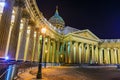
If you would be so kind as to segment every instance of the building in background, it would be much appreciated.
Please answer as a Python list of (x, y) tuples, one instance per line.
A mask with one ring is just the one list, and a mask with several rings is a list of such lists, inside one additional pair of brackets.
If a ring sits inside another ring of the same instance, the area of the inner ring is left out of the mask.
[(54, 15), (48, 20), (44, 17), (38, 8), (36, 2), (36, 0), (1, 0), (0, 3), (0, 58), (3, 59), (7, 58), (7, 59), (15, 61), (21, 61), (38, 62), (40, 51), (40, 47), (41, 43), (40, 42), (41, 38), (41, 34), (40, 30), (42, 27), (46, 27), (47, 31), (45, 35), (44, 44), (43, 58), (43, 62), (52, 63), (58, 63), (60, 62), (76, 64), (91, 64), (95, 63), (104, 64), (120, 64), (120, 39), (100, 39), (88, 29), (83, 30), (79, 30), (71, 27), (69, 26), (65, 26), (65, 23), (61, 16), (59, 15), (58, 8), (56, 8), (56, 11)]

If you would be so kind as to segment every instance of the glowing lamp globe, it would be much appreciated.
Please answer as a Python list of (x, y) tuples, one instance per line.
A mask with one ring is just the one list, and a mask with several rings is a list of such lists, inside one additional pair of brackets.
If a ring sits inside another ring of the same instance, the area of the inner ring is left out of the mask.
[(45, 34), (46, 32), (46, 28), (42, 28), (41, 31), (42, 34)]

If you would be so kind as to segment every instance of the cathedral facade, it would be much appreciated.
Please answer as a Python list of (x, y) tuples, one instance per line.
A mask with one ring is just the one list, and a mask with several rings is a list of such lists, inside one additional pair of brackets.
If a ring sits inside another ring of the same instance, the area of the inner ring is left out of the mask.
[(61, 63), (59, 62), (70, 64), (91, 64), (95, 63), (102, 64), (120, 64), (120, 39), (101, 39), (99, 38), (89, 30), (87, 29), (83, 30), (79, 30), (71, 27), (69, 26), (65, 26), (65, 23), (61, 16), (59, 15), (58, 8), (56, 8), (55, 14), (48, 20), (43, 16), (42, 12), (38, 9), (37, 5), (36, 0), (1, 0), (0, 3), (0, 59), (7, 59), (17, 61), (27, 61), (34, 62), (32, 61), (38, 62), (40, 53), (40, 48), (42, 35), (40, 30), (44, 27), (47, 29), (44, 39), (43, 46), (43, 56), (42, 60), (43, 62), (52, 63)]

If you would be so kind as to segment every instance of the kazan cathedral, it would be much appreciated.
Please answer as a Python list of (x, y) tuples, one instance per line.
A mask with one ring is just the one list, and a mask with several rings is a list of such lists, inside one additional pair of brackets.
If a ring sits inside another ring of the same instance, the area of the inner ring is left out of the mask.
[[(39, 59), (41, 54), (41, 47), (43, 47), (42, 57), (42, 62), (51, 63), (61, 63), (59, 62), (70, 64), (95, 64), (93, 63), (102, 64), (120, 64), (120, 39), (101, 39), (97, 37), (94, 33), (87, 29), (83, 30), (76, 29), (72, 27), (68, 26), (65, 26), (65, 23), (61, 16), (59, 15), (58, 8), (56, 8), (55, 14), (48, 20), (44, 17), (42, 13), (38, 8), (36, 1), (37, 0), (0, 0), (0, 60), (9, 59), (7, 60), (18, 62), (18, 61), (27, 62), (38, 62)], [(43, 38), (41, 31), (42, 28), (46, 28), (46, 32)], [(43, 44), (43, 46), (40, 45), (42, 45), (41, 41), (44, 37)]]

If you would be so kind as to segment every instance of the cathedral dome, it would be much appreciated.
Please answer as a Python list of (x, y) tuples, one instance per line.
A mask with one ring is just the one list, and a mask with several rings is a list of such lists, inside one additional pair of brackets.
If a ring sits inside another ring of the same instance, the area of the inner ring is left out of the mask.
[(54, 15), (49, 19), (49, 22), (54, 26), (59, 29), (63, 29), (65, 25), (65, 23), (61, 16), (59, 15), (58, 11), (58, 7), (56, 7), (56, 11)]

